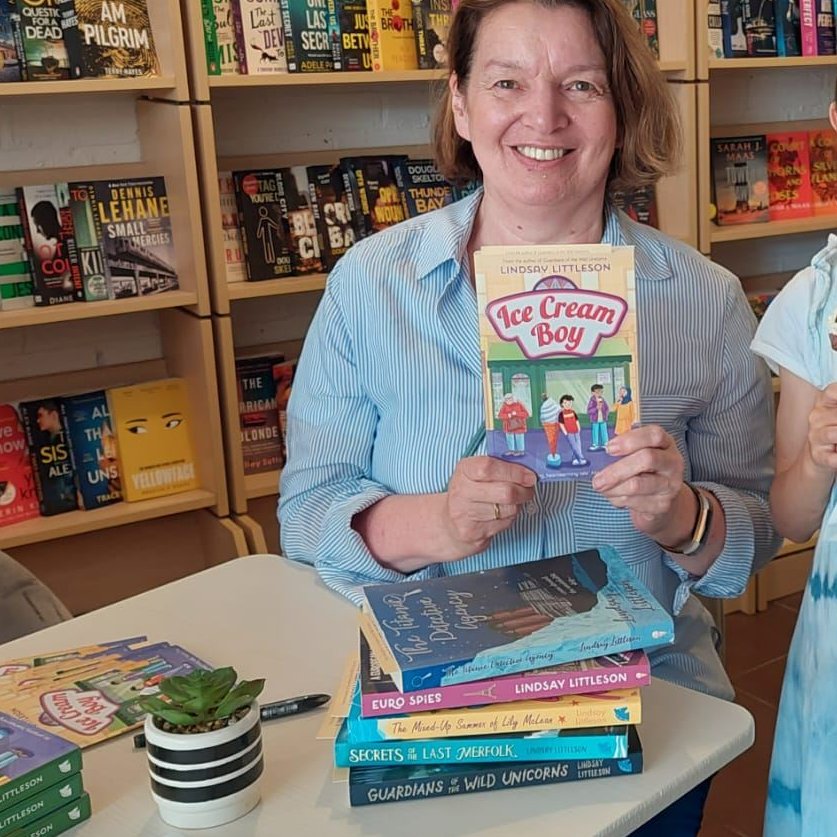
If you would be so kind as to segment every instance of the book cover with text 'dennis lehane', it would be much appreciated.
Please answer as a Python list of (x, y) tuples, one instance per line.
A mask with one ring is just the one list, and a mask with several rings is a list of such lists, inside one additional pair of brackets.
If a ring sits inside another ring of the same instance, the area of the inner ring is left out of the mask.
[(480, 319), (480, 348), (483, 371), (487, 454), (527, 466), (547, 481), (587, 478), (614, 460), (606, 451), (609, 439), (628, 430), (639, 418), (636, 297), (633, 247), (601, 245), (484, 247), (475, 254), (477, 300)]

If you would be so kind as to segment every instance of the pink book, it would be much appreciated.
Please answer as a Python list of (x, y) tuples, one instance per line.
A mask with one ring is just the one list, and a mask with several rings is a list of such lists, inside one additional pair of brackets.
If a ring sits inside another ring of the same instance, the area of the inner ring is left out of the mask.
[(802, 56), (815, 56), (818, 54), (817, 45), (817, 29), (816, 0), (801, 0), (800, 5), (800, 17), (802, 52)]
[(646, 685), (650, 679), (650, 665), (647, 655), (642, 651), (620, 653), (502, 677), (403, 693), (399, 692), (391, 678), (381, 670), (362, 633), (360, 637), (360, 661), (361, 717), (368, 718), (441, 709), (504, 703), (523, 700), (543, 699), (572, 694), (587, 694)]

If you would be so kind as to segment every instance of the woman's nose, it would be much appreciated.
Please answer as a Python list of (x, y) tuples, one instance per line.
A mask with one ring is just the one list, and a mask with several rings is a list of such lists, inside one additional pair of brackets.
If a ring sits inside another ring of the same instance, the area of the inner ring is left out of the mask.
[(570, 111), (570, 105), (561, 88), (555, 85), (544, 84), (533, 88), (527, 98), (525, 118), (529, 125), (544, 134), (549, 134), (566, 126), (571, 122)]

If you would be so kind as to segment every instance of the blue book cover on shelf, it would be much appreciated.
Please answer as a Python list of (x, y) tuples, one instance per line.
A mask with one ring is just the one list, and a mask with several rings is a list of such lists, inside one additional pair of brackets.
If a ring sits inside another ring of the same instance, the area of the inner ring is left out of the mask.
[(79, 395), (65, 397), (61, 401), (62, 416), (69, 436), (70, 450), (82, 507), (87, 510), (109, 505), (122, 499), (118, 466), (116, 441), (104, 391), (96, 391)]
[(668, 644), (674, 640), (673, 620), (611, 546), (604, 547), (474, 573), (363, 587), (366, 600), (361, 626), (382, 668), (391, 676), (402, 692), (474, 681), (604, 655)]

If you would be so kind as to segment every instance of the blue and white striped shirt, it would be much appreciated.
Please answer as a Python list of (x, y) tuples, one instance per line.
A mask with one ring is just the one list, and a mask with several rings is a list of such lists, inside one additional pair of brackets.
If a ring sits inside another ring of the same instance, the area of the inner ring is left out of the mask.
[[(279, 514), (283, 552), (291, 559), (315, 565), (326, 583), (357, 602), (359, 584), (401, 580), (403, 576), (377, 563), (350, 524), (354, 515), (390, 494), (441, 493), (484, 415), (476, 298), (470, 282), (466, 247), (482, 192), (454, 204), (396, 226), (358, 243), (343, 257), (330, 276), (300, 360), (288, 412), (289, 461), (282, 475)], [(607, 544), (614, 545), (658, 600), (676, 616), (676, 643), (651, 655), (658, 676), (723, 697), (732, 697), (732, 689), (711, 642), (711, 617), (690, 592), (730, 598), (741, 593), (752, 571), (766, 563), (778, 545), (765, 500), (772, 475), (773, 424), (771, 391), (767, 369), (747, 350), (756, 323), (736, 278), (692, 249), (614, 211), (607, 212), (603, 243), (635, 245), (642, 422), (660, 424), (674, 437), (687, 464), (685, 476), (713, 492), (725, 510), (727, 531), (725, 548), (704, 578), (692, 578), (653, 541), (634, 530), (628, 513), (610, 506), (587, 482), (550, 482), (537, 485), (535, 502), (483, 552), (457, 562), (430, 566), (411, 577), (469, 572)]]

